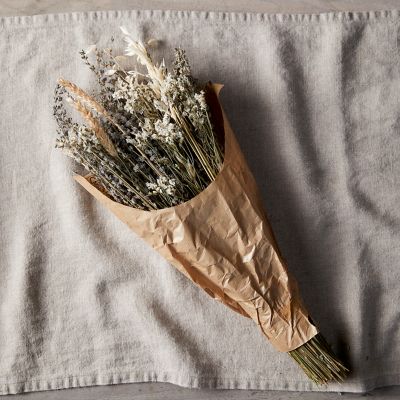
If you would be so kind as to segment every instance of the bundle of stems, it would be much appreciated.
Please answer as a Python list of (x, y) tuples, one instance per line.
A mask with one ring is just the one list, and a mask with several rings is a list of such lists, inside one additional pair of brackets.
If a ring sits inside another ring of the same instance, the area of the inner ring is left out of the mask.
[[(143, 210), (155, 210), (178, 205), (192, 198), (201, 192), (216, 178), (222, 167), (224, 156), (224, 140), (216, 133), (204, 90), (193, 77), (184, 50), (175, 48), (174, 70), (168, 71), (163, 60), (160, 64), (154, 64), (144, 43), (133, 40), (126, 28), (122, 28), (127, 44), (125, 56), (114, 56), (112, 49), (99, 49), (95, 46), (81, 52), (82, 59), (96, 75), (100, 88), (99, 93), (89, 94), (72, 82), (60, 78), (55, 91), (54, 114), (59, 127), (56, 145), (91, 173), (110, 198), (121, 204)], [(309, 341), (288, 353), (316, 384), (323, 384), (331, 380), (342, 381), (349, 371), (335, 356), (320, 333)], [(81, 115), (82, 123), (74, 122), (66, 110), (64, 99)], [(146, 70), (128, 69), (127, 63), (133, 55)], [(95, 64), (88, 60), (92, 52), (95, 56)]]
[(287, 353), (295, 360), (310, 379), (319, 385), (325, 384), (331, 381), (335, 381), (340, 382), (344, 380), (349, 373), (349, 369), (337, 357), (333, 352), (331, 348), (321, 333), (319, 333), (301, 346)]

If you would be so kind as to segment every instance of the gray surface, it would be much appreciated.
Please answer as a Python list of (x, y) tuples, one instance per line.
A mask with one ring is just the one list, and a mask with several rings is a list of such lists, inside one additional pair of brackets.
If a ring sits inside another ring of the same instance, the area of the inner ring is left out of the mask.
[[(266, 398), (270, 399), (283, 398), (297, 398), (297, 394), (292, 394), (273, 392), (267, 393), (258, 393), (251, 391), (247, 393), (234, 391), (224, 392), (212, 392), (195, 390), (191, 391), (179, 388), (173, 389), (172, 385), (164, 384), (144, 384), (136, 385), (123, 385), (116, 387), (93, 388), (67, 391), (69, 393), (58, 392), (33, 394), (28, 396), (39, 399), (54, 395), (55, 396), (50, 398), (69, 398), (73, 396), (77, 398), (100, 398), (101, 395), (105, 398), (129, 398), (135, 394), (135, 398), (172, 398), (176, 399), (183, 398), (208, 398), (231, 398), (244, 399), (251, 396), (251, 398)], [(310, 3), (296, 4), (293, 3), (289, 6), (287, 11), (314, 11), (328, 9), (335, 9), (341, 4), (338, 2), (331, 2), (319, 5), (315, 2)], [(66, 3), (53, 5), (47, 9), (50, 11), (63, 11), (74, 10), (67, 7), (75, 7), (76, 10), (87, 9), (93, 9), (93, 6), (87, 2), (69, 2), (67, 6)], [(278, 11), (286, 11), (282, 6), (271, 2), (262, 4), (261, 2), (246, 2), (249, 10), (259, 11), (265, 5), (265, 11), (275, 12)], [(37, 6), (25, 8), (23, 13), (26, 14), (46, 11), (46, 2), (35, 2)], [(387, 390), (386, 389), (377, 392), (376, 398), (378, 395), (386, 398), (395, 398), (400, 395), (397, 389)], [(398, 2), (375, 2), (367, 8), (394, 8)], [(301, 394), (301, 398), (316, 398), (321, 399), (336, 398), (336, 394), (305, 394)], [(107, 2), (97, 2), (96, 5), (100, 8), (127, 8), (121, 1), (121, 6), (114, 1), (110, 7)], [(349, 8), (349, 2), (344, 2), (343, 9), (359, 9), (363, 6), (368, 7), (366, 2), (355, 4), (354, 2)], [(3, 6), (8, 7), (5, 12), (9, 14), (21, 14), (15, 8), (18, 2), (13, 2), (14, 9), (4, 2)], [(173, 5), (166, 8), (189, 8), (185, 6), (183, 2), (168, 2)], [(240, 2), (232, 2), (232, 8), (237, 10), (246, 9)], [(163, 8), (163, 4), (159, 1), (154, 8)], [(145, 3), (136, 3), (137, 8), (143, 7)], [(228, 4), (223, 4), (218, 9), (226, 9)], [(204, 2), (210, 10), (212, 3)], [(348, 398), (358, 398), (361, 396), (353, 395)], [(191, 8), (197, 8), (199, 3), (190, 7)], [(143, 390), (148, 394), (139, 394)]]

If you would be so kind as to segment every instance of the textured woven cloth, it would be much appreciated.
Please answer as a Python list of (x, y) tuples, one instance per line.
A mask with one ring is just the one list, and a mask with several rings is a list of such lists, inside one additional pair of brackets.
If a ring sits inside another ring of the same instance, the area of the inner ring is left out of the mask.
[[(192, 387), (307, 390), (362, 391), (380, 386), (400, 384), (399, 246), (400, 232), (400, 94), (399, 42), (400, 12), (330, 13), (315, 15), (275, 15), (240, 13), (143, 11), (109, 12), (0, 18), (0, 185), (0, 394), (28, 391), (130, 382), (161, 381)], [(334, 348), (351, 366), (353, 373), (344, 384), (315, 388), (286, 354), (276, 352), (253, 323), (211, 299), (180, 274), (89, 195), (71, 177), (77, 167), (54, 147), (56, 125), (52, 117), (52, 96), (56, 80), (60, 75), (86, 88), (93, 87), (94, 78), (79, 58), (78, 51), (95, 42), (106, 47), (114, 34), (116, 48), (124, 49), (118, 26), (124, 25), (139, 39), (157, 38), (164, 40), (155, 57), (171, 60), (173, 47), (184, 46), (198, 79), (224, 83), (221, 101), (259, 185), (281, 250), (298, 282), (311, 315)]]

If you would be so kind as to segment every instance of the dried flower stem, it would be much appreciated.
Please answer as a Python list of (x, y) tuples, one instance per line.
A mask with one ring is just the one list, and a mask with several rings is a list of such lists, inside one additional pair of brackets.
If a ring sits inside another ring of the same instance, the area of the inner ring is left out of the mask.
[(173, 115), (183, 128), (186, 134), (189, 144), (198, 158), (209, 178), (212, 182), (216, 176), (216, 172), (212, 168), (208, 162), (207, 158), (202, 150), (196, 141), (190, 129), (184, 119), (176, 109), (172, 108)]
[(332, 380), (339, 382), (343, 381), (349, 371), (338, 359), (333, 352), (329, 345), (320, 333), (296, 349), (288, 352), (291, 357), (297, 362), (309, 378), (319, 385), (327, 383)]

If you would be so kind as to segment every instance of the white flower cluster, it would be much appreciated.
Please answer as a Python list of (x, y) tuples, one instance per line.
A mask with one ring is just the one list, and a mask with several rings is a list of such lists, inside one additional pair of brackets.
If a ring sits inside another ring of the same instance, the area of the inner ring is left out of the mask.
[(134, 144), (139, 147), (142, 148), (147, 146), (148, 144), (148, 140), (151, 136), (153, 131), (154, 131), (154, 126), (149, 118), (145, 118), (143, 123), (139, 124), (140, 128), (142, 128), (135, 131), (135, 135)]
[(177, 101), (181, 96), (186, 97), (187, 95), (190, 84), (186, 76), (174, 76), (168, 73), (165, 78), (162, 84), (161, 89), (161, 99), (164, 103), (168, 104), (169, 102), (173, 102)]
[(199, 93), (194, 92), (193, 87), (188, 76), (183, 75), (173, 76), (168, 73), (161, 87), (161, 99), (164, 104), (178, 104), (183, 116), (185, 116), (189, 118), (195, 128), (201, 130), (206, 122), (207, 110), (207, 106), (205, 98), (205, 93), (202, 89)]
[(113, 93), (113, 98), (118, 99), (125, 99), (125, 100), (131, 97), (130, 89), (132, 85), (134, 78), (133, 76), (129, 76), (124, 79), (120, 78), (117, 79), (115, 85), (115, 89)]
[(200, 108), (200, 110), (205, 111), (207, 111), (207, 104), (205, 98), (205, 93), (202, 89), (199, 93), (195, 93), (194, 96), (194, 97), (198, 104)]
[(166, 113), (163, 118), (163, 120), (157, 120), (154, 125), (155, 131), (156, 133), (152, 135), (152, 138), (159, 140), (168, 144), (172, 144), (175, 142), (180, 142), (184, 139), (181, 131), (178, 126), (174, 123), (170, 122), (170, 115)]
[(131, 114), (139, 113), (143, 114), (148, 110), (149, 106), (155, 100), (154, 93), (147, 84), (140, 84), (134, 76), (128, 76), (124, 78), (119, 77), (115, 84), (115, 90), (112, 95), (114, 99), (121, 100), (125, 100), (124, 109)]
[(166, 176), (161, 176), (156, 179), (156, 182), (147, 182), (146, 185), (152, 194), (165, 194), (169, 196), (174, 196), (176, 189), (176, 183), (175, 179), (164, 177)]
[(202, 130), (206, 122), (207, 114), (207, 106), (205, 98), (205, 94), (203, 90), (198, 93), (195, 93), (193, 97), (192, 96), (188, 96), (185, 101), (182, 111), (183, 115), (188, 117), (192, 123), (194, 127), (198, 129), (198, 130)]

